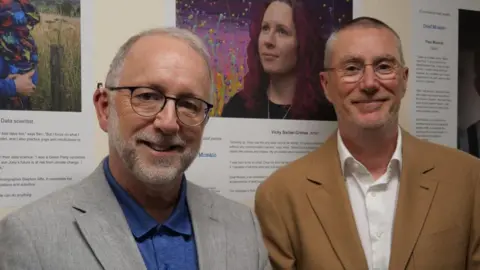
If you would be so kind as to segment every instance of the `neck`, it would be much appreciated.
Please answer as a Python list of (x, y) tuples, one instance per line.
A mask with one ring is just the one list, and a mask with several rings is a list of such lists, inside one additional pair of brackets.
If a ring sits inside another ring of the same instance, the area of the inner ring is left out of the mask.
[(173, 211), (178, 201), (182, 177), (177, 180), (167, 184), (161, 185), (155, 185), (147, 184), (135, 178), (131, 171), (126, 168), (122, 160), (116, 154), (110, 154), (109, 161), (109, 167), (114, 178), (117, 182), (142, 208), (158, 222), (162, 223), (166, 221)]
[(343, 142), (354, 158), (360, 162), (365, 166), (375, 179), (377, 179), (386, 172), (387, 167), (396, 148), (398, 133), (398, 125), (396, 121), (395, 123), (388, 124), (378, 129), (361, 129), (353, 130), (340, 125), (339, 122), (339, 130)]
[(274, 103), (284, 105), (288, 105), (292, 104), (293, 97), (294, 97), (296, 82), (296, 76), (293, 74), (287, 75), (289, 74), (280, 75), (276, 76), (274, 75), (270, 76), (270, 80), (269, 85), (267, 89), (267, 95), (270, 101)]

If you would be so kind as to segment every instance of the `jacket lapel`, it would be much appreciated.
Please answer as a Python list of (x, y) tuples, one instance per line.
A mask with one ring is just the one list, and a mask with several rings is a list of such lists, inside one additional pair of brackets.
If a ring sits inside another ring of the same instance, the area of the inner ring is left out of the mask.
[(345, 185), (345, 181), (342, 175), (337, 146), (336, 133), (329, 138), (325, 144), (311, 155), (311, 164), (307, 170), (307, 179), (312, 182), (312, 186), (307, 195), (312, 207), (330, 240), (332, 246), (337, 254), (345, 269), (368, 269), (368, 267), (356, 226), (347, 191)]
[(142, 258), (127, 222), (119, 205), (104, 176), (101, 164), (90, 177), (80, 185), (80, 191), (75, 194), (73, 208), (73, 212), (79, 229), (88, 244), (104, 269), (146, 269), (145, 265)]
[(199, 269), (204, 270), (227, 269), (227, 264), (226, 257), (227, 253), (226, 236), (225, 228), (213, 210), (214, 204), (210, 194), (191, 183), (187, 181), (187, 200), (193, 225), (199, 265)]
[(390, 269), (405, 269), (419, 235), (427, 216), (437, 188), (437, 181), (430, 172), (434, 169), (431, 157), (423, 156), (429, 151), (422, 149), (418, 140), (407, 133), (402, 131), (403, 140), (403, 167), (400, 182), (400, 186), (392, 239), (392, 246), (390, 264)]

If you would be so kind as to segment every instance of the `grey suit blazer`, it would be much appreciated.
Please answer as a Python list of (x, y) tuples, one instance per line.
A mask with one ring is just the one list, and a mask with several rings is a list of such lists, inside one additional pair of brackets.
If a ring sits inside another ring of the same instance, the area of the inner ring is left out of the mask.
[[(145, 265), (122, 211), (104, 175), (101, 163), (92, 174), (78, 183), (57, 191), (6, 216), (0, 223), (0, 270), (46, 269), (51, 270), (86, 269), (90, 270), (101, 269), (146, 269)], [(248, 207), (227, 199), (189, 182), (187, 186), (187, 201), (191, 214), (198, 254), (199, 268), (203, 270), (247, 270), (270, 269), (267, 252), (264, 246), (256, 217)]]

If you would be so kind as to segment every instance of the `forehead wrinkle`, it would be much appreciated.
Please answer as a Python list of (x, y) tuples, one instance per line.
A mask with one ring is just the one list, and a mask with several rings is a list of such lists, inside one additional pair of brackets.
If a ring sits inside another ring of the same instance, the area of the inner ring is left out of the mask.
[[(366, 39), (368, 35), (359, 35), (358, 31), (359, 32), (364, 31), (372, 31), (383, 32), (376, 35), (376, 38), (380, 39), (382, 43), (386, 45), (381, 48), (389, 48), (392, 44), (393, 53), (399, 56), (394, 56), (390, 53), (384, 53), (379, 56), (373, 56), (374, 59), (383, 56), (391, 56), (396, 59), (400, 62), (401, 61), (398, 49), (395, 40), (394, 34), (387, 30), (382, 28), (365, 28), (359, 27), (357, 28), (347, 29), (341, 32), (339, 32), (336, 38), (332, 43), (331, 59), (338, 58), (339, 50), (343, 50), (347, 52), (342, 55), (339, 60), (340, 63), (344, 62), (349, 59), (365, 60), (364, 52), (358, 52), (358, 43), (362, 43)], [(363, 48), (369, 53), (370, 48)], [(353, 43), (352, 40), (357, 40), (357, 42)]]
[(134, 86), (145, 86), (144, 82), (146, 81), (146, 75), (145, 68), (142, 64), (140, 67), (135, 68), (131, 68), (131, 65), (126, 62), (125, 63), (121, 73), (120, 74), (120, 81), (119, 79), (120, 86), (127, 86), (125, 85)]
[(361, 62), (368, 62), (368, 60), (371, 60), (372, 62), (376, 62), (384, 60), (395, 60), (399, 61), (396, 57), (388, 53), (384, 54), (382, 54), (373, 56), (371, 59), (365, 59), (367, 58), (362, 55), (358, 54), (350, 54), (346, 55), (340, 59), (339, 63), (354, 62), (354, 61)]
[(188, 63), (190, 66), (192, 61), (184, 61), (194, 59), (202, 61), (201, 56), (189, 46), (180, 40), (171, 37), (163, 36), (147, 36), (139, 40), (134, 44), (125, 58), (125, 63), (129, 62), (138, 63), (136, 62), (159, 65), (168, 67), (175, 66), (180, 66), (184, 63)]
[(141, 64), (145, 62), (145, 58), (141, 52), (141, 49), (138, 53), (134, 46), (130, 51), (125, 58), (124, 62), (123, 67), (120, 74), (120, 79), (119, 81), (121, 85), (127, 84), (131, 84), (142, 83), (146, 80), (148, 73), (147, 65)]
[[(204, 67), (203, 58), (195, 51), (186, 44), (180, 41), (171, 38), (168, 40), (164, 37), (162, 45), (154, 46), (151, 44), (140, 43), (140, 40), (131, 50), (125, 60), (124, 68), (121, 77), (122, 80), (147, 86), (152, 85), (161, 85), (167, 91), (182, 89), (182, 92), (186, 92), (185, 88), (195, 94), (194, 84), (199, 84), (196, 80), (201, 81), (201, 84), (207, 87), (207, 93), (204, 94), (208, 96), (210, 87), (208, 71), (201, 70), (197, 67)], [(150, 41), (151, 43), (160, 41), (159, 39)]]

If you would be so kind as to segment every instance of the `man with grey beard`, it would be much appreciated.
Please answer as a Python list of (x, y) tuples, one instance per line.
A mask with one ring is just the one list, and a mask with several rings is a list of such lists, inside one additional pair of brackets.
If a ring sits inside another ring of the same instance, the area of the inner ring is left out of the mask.
[(51, 194), (10, 214), (0, 222), (0, 269), (203, 269), (207, 270), (218, 269), (269, 269), (270, 265), (255, 215), (250, 208), (220, 196), (188, 181), (184, 173), (198, 154), (204, 129), (212, 106), (212, 77), (208, 53), (201, 40), (189, 31), (176, 28), (161, 28), (142, 32), (132, 37), (122, 46), (113, 60), (104, 87), (100, 85), (93, 95), (99, 126), (109, 135), (109, 154), (93, 173), (78, 183)]

